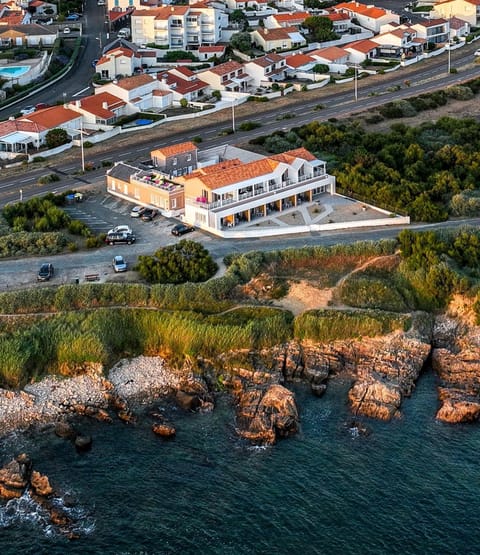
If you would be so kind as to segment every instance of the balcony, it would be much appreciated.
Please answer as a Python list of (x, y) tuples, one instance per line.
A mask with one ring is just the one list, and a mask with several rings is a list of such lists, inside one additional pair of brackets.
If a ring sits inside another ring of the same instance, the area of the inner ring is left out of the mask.
[(167, 181), (164, 177), (159, 175), (153, 174), (148, 174), (146, 175), (138, 175), (131, 178), (132, 183), (137, 183), (141, 185), (148, 185), (169, 193), (180, 191), (183, 189), (183, 186)]
[(238, 194), (237, 198), (233, 198), (223, 199), (208, 203), (203, 199), (185, 198), (187, 204), (202, 208), (206, 210), (213, 210), (217, 211), (222, 208), (228, 206), (242, 205), (247, 199), (267, 201), (271, 197), (272, 193), (277, 193), (283, 191), (292, 191), (300, 185), (307, 184), (313, 184), (317, 182), (321, 182), (330, 178), (328, 174), (323, 173), (315, 176), (303, 176), (295, 181), (288, 179), (280, 183), (276, 183), (269, 185), (265, 183), (262, 189), (257, 189), (257, 192), (250, 191)]

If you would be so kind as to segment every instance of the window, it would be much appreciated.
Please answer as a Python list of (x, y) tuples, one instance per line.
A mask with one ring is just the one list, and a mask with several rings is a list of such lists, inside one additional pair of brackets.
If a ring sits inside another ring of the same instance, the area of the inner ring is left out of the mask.
[(192, 156), (191, 154), (187, 154), (187, 161), (191, 161), (192, 157)]
[(175, 157), (172, 162), (173, 165), (177, 165), (177, 158)]
[(116, 183), (114, 179), (111, 179), (111, 190), (115, 191), (116, 189)]
[(139, 200), (140, 198), (140, 193), (138, 188), (135, 188), (134, 191), (134, 195), (135, 199)]
[(124, 184), (124, 194), (127, 195), (128, 195), (128, 184)]
[(172, 198), (170, 202), (170, 205), (171, 209), (175, 209), (177, 207), (176, 198)]

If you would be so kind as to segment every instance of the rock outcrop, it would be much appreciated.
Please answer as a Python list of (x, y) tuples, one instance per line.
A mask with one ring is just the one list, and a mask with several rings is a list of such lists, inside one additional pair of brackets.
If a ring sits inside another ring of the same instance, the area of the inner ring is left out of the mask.
[(480, 418), (480, 326), (468, 325), (457, 319), (446, 316), (438, 319), (434, 332), (434, 348), (432, 354), (432, 367), (438, 374), (440, 383), (438, 388), (440, 407), (436, 415), (438, 419), (450, 423), (458, 423), (475, 421)]
[(241, 393), (238, 402), (236, 422), (236, 429), (240, 436), (256, 444), (274, 444), (278, 437), (287, 437), (297, 432), (299, 423), (298, 413), (293, 393), (281, 385), (276, 384), (268, 386), (264, 389), (260, 388), (251, 389)]

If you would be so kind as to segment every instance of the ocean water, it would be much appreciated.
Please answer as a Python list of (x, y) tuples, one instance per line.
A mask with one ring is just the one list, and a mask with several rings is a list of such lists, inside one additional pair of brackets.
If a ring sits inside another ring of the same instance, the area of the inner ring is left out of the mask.
[(36, 437), (16, 436), (0, 444), (0, 463), (4, 463), (22, 451), (30, 453), (37, 469), (49, 476), (53, 485), (75, 500), (74, 517), (78, 519), (80, 539), (69, 541), (47, 526), (44, 516), (28, 498), (0, 505), (0, 551), (1, 555), (54, 554), (150, 555), (161, 554), (222, 554), (235, 555), (265, 554), (370, 554), (478, 554), (480, 550), (480, 528), (475, 519), (480, 510), (479, 479), (480, 428), (476, 425), (450, 426), (434, 421), (437, 404), (434, 375), (427, 372), (420, 380), (412, 397), (405, 402), (403, 418), (388, 423), (365, 420), (369, 435), (358, 435), (348, 429), (347, 382), (332, 381), (324, 398), (314, 398), (305, 386), (295, 386), (301, 417), (301, 433), (270, 448), (252, 448), (237, 439), (233, 429), (233, 411), (226, 396), (218, 398), (216, 410), (209, 414), (187, 414), (173, 408), (169, 414), (177, 427), (177, 438), (167, 442), (153, 435), (147, 415), (136, 426), (82, 422), (81, 431), (93, 435), (93, 450), (84, 454), (77, 454), (71, 444), (46, 432)]

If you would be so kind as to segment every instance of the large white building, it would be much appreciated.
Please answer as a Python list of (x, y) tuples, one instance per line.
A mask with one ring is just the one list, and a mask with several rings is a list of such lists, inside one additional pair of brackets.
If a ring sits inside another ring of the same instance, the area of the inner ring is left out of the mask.
[(228, 16), (221, 11), (205, 4), (195, 4), (184, 6), (163, 6), (158, 8), (134, 10), (131, 17), (132, 42), (139, 44), (154, 44), (161, 47), (166, 47), (180, 50), (195, 49), (203, 45), (213, 45), (220, 41), (221, 27), (227, 26)]

